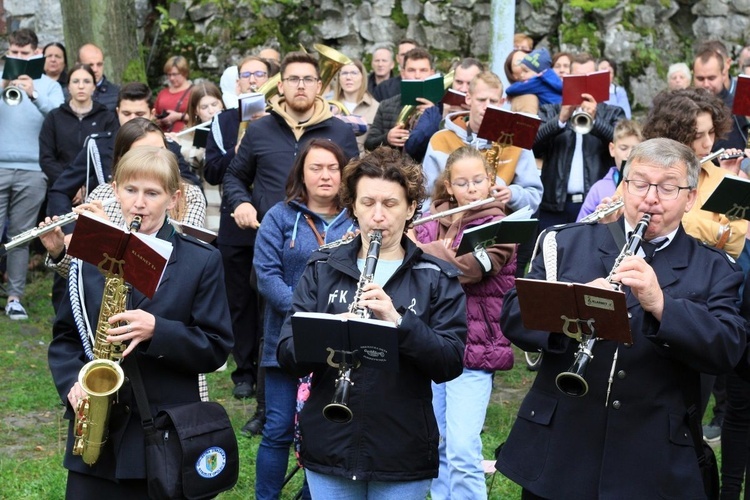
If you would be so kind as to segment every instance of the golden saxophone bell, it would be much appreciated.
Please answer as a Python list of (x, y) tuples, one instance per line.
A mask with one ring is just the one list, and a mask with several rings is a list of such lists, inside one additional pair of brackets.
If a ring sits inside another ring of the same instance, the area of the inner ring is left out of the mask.
[(21, 103), (23, 98), (23, 91), (19, 87), (15, 86), (8, 86), (3, 90), (2, 95), (2, 99), (5, 104), (9, 106), (15, 106)]

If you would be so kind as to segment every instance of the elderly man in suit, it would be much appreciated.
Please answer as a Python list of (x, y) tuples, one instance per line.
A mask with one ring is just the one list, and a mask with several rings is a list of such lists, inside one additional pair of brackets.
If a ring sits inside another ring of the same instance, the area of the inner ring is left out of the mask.
[(745, 347), (745, 323), (736, 306), (743, 273), (723, 251), (708, 247), (684, 233), (680, 219), (695, 201), (699, 162), (691, 149), (670, 139), (647, 140), (634, 148), (624, 169), (624, 217), (610, 224), (556, 226), (545, 240), (528, 277), (543, 280), (550, 262), (556, 262), (556, 280), (611, 288), (606, 278), (614, 267), (626, 236), (648, 212), (652, 216), (637, 254), (623, 258), (610, 279), (621, 284), (626, 295), (632, 343), (597, 340), (584, 377), (590, 389), (581, 397), (572, 397), (555, 388), (556, 375), (569, 370), (580, 344), (560, 333), (524, 329), (517, 291), (509, 291), (501, 319), (503, 331), (509, 339), (527, 351), (544, 350), (544, 360), (533, 386), (523, 402), (508, 439), (498, 454), (496, 468), (524, 488), (523, 498), (705, 498), (698, 457), (703, 455), (702, 447), (696, 451), (694, 443), (701, 441), (699, 422), (693, 417), (700, 400), (700, 373), (722, 373), (734, 369)]

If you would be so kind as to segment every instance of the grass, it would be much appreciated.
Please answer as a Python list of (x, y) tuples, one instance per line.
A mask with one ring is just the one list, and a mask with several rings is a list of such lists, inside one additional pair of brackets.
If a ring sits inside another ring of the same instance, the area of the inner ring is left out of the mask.
[[(15, 322), (0, 314), (0, 366), (4, 369), (0, 381), (0, 495), (0, 499), (64, 499), (66, 471), (61, 467), (67, 433), (67, 422), (62, 419), (63, 409), (51, 380), (46, 359), (47, 348), (50, 340), (53, 312), (50, 303), (51, 275), (36, 271), (31, 274), (24, 302), (30, 317), (29, 321)], [(526, 370), (521, 351), (516, 351), (516, 367), (509, 371), (496, 373), (493, 393), (487, 413), (483, 435), (484, 457), (492, 460), (495, 448), (505, 440), (514, 420), (521, 400), (533, 381), (533, 373)], [(231, 396), (232, 384), (229, 376), (234, 364), (231, 357), (227, 371), (207, 374), (211, 399), (225, 405), (238, 435), (241, 465), (239, 481), (234, 489), (219, 496), (220, 500), (243, 500), (254, 497), (255, 461), (260, 437), (248, 438), (239, 434), (239, 430), (255, 411), (255, 400), (238, 401)], [(498, 473), (487, 477), (489, 499), (520, 499), (520, 488)], [(296, 473), (284, 491), (281, 499), (291, 499), (300, 488), (302, 474)], [(295, 462), (290, 454), (290, 470)]]

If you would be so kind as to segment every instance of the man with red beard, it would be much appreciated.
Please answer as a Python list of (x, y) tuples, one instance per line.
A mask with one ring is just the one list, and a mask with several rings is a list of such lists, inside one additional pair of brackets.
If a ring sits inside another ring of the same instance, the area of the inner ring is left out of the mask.
[(296, 155), (311, 138), (326, 138), (340, 145), (349, 159), (359, 155), (356, 139), (350, 125), (334, 118), (330, 111), (328, 103), (319, 95), (322, 84), (316, 59), (304, 52), (292, 52), (285, 57), (281, 65), (281, 81), (278, 85), (280, 98), (271, 104), (271, 109), (269, 114), (249, 124), (236, 155), (229, 165), (224, 178), (224, 193), (231, 206), (235, 223), (241, 228), (257, 229), (264, 214), (276, 203), (284, 200), (286, 181)]

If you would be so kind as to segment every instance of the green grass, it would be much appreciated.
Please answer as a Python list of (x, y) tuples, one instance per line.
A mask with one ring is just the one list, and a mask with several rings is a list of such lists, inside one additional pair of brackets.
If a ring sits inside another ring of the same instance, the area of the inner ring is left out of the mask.
[[(24, 304), (31, 318), (26, 322), (13, 322), (0, 314), (0, 367), (4, 368), (0, 381), (0, 486), (0, 499), (64, 499), (66, 471), (61, 467), (68, 424), (62, 419), (63, 409), (51, 380), (46, 359), (47, 348), (50, 340), (53, 315), (50, 303), (51, 275), (35, 272), (31, 276)], [(495, 449), (506, 437), (514, 420), (521, 400), (533, 381), (533, 373), (526, 369), (521, 353), (516, 351), (516, 368), (507, 372), (498, 372), (495, 377), (493, 394), (487, 413), (483, 436), (484, 457), (491, 460)], [(247, 438), (239, 434), (239, 430), (254, 412), (255, 400), (238, 401), (232, 397), (230, 374), (234, 364), (230, 357), (228, 371), (208, 374), (211, 399), (225, 405), (238, 435), (241, 465), (239, 482), (234, 489), (219, 496), (221, 500), (243, 500), (254, 497), (255, 461), (260, 437)], [(498, 473), (488, 477), (489, 499), (515, 499), (520, 497), (520, 488)], [(291, 499), (300, 487), (302, 474), (297, 473), (284, 491), (282, 499)], [(295, 461), (290, 453), (290, 469)]]

